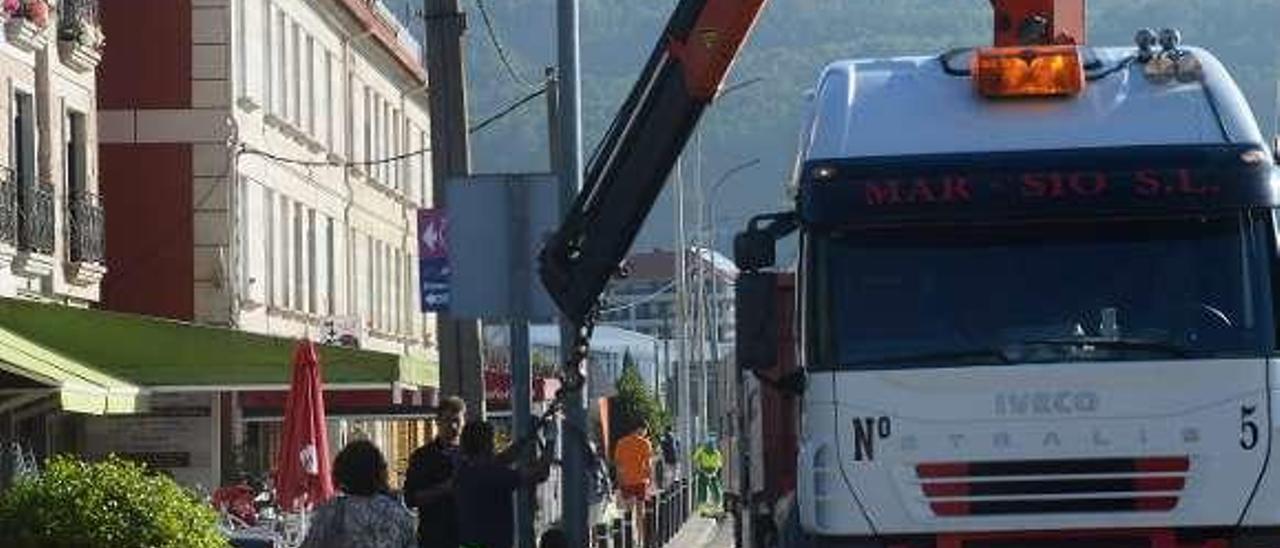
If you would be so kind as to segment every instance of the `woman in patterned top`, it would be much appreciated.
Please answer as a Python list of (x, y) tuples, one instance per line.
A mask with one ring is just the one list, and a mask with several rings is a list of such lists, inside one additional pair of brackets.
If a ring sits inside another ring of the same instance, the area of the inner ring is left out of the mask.
[(335, 457), (333, 474), (335, 483), (341, 492), (339, 496), (318, 506), (313, 515), (303, 548), (413, 548), (416, 544), (415, 526), (411, 515), (398, 499), (389, 495), (387, 464), (379, 449), (369, 441), (360, 440), (350, 443)]

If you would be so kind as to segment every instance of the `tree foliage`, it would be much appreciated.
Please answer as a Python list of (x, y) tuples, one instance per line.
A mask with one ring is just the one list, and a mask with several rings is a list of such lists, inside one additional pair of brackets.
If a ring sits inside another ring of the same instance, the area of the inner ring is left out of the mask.
[(21, 481), (0, 495), (0, 531), (4, 531), (3, 545), (14, 548), (68, 548), (94, 546), (117, 548), (220, 548), (228, 545), (216, 528), (216, 514), (170, 478), (150, 471), (141, 465), (113, 457), (102, 462), (90, 463), (63, 456), (50, 459), (40, 474)]
[(662, 431), (667, 426), (668, 418), (665, 410), (640, 373), (638, 366), (627, 351), (624, 355), (622, 372), (615, 383), (616, 394), (611, 405), (611, 413), (614, 417), (615, 431), (613, 437), (619, 437), (642, 425), (647, 426), (651, 433)]

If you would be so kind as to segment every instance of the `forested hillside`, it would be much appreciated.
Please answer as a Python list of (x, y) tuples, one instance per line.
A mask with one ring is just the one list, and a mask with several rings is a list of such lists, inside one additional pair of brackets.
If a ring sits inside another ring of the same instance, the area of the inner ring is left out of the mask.
[[(709, 184), (730, 167), (757, 157), (762, 163), (736, 177), (721, 195), (721, 247), (728, 243), (727, 235), (750, 213), (778, 207), (783, 199), (782, 186), (793, 158), (804, 94), (826, 62), (842, 58), (905, 54), (932, 54), (950, 47), (990, 43), (990, 9), (987, 0), (773, 0), (732, 74), (730, 81), (763, 80), (723, 98), (702, 122), (702, 179)], [(1092, 0), (1090, 6), (1089, 42), (1100, 45), (1128, 45), (1138, 27), (1179, 28), (1186, 43), (1210, 48), (1229, 66), (1243, 87), (1265, 131), (1274, 131), (1280, 61), (1280, 0)], [(633, 82), (676, 1), (672, 0), (582, 0), (583, 89), (586, 147), (589, 153)], [(520, 79), (537, 84), (545, 66), (555, 64), (555, 0), (483, 0), (498, 40), (506, 48)], [(534, 101), (517, 112), (475, 135), (475, 165), (479, 171), (545, 170), (545, 117), (542, 101)], [(475, 0), (463, 0), (469, 14), (468, 51), (471, 119), (478, 121), (529, 92), (529, 88), (508, 75), (498, 60)], [(640, 245), (671, 245), (671, 204), (665, 197), (643, 234)], [(699, 174), (691, 153), (685, 175), (695, 180)]]

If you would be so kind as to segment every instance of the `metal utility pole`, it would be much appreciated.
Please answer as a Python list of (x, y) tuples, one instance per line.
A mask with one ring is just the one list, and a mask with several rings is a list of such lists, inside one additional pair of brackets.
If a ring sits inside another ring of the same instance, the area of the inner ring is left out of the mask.
[[(426, 35), (424, 56), (431, 85), (429, 95), (433, 179), (432, 184), (433, 200), (435, 207), (445, 207), (446, 182), (450, 177), (470, 175), (470, 155), (467, 122), (466, 84), (463, 49), (463, 35), (466, 27), (465, 14), (461, 9), (459, 0), (423, 0)], [(441, 366), (441, 389), (444, 394), (459, 395), (465, 400), (472, 417), (485, 417), (485, 405), (479, 329), (479, 323), (473, 320), (456, 319), (444, 313), (438, 313), (436, 335), (440, 350)]]
[[(561, 182), (561, 214), (570, 210), (576, 195), (582, 187), (583, 178), (582, 155), (579, 50), (579, 0), (557, 0), (557, 11), (559, 75), (559, 98), (560, 158), (557, 166)], [(585, 379), (581, 389), (568, 395), (565, 410), (566, 427), (561, 437), (563, 446), (562, 493), (563, 505), (562, 522), (568, 546), (588, 546), (590, 542), (588, 480), (590, 476), (587, 432), (588, 428), (587, 411), (589, 388), (589, 379)], [(571, 323), (562, 316), (560, 349), (563, 364), (572, 356), (577, 335)]]
[[(682, 161), (678, 159), (675, 168), (675, 201), (676, 237), (675, 254), (676, 266), (677, 314), (676, 323), (678, 362), (677, 398), (680, 434), (683, 451), (687, 454), (692, 445), (694, 437), (693, 425), (694, 415), (692, 405), (690, 385), (690, 364), (691, 360), (688, 337), (687, 243), (685, 228), (685, 189)], [(680, 455), (682, 478), (691, 477), (691, 466), (685, 455)]]

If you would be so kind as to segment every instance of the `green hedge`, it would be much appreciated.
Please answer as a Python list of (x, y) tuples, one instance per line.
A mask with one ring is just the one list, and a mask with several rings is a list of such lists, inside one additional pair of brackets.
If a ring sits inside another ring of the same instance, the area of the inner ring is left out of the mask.
[(0, 495), (0, 530), (5, 532), (2, 544), (16, 548), (64, 548), (91, 546), (118, 548), (219, 548), (229, 546), (216, 527), (217, 516), (214, 511), (168, 477), (148, 471), (143, 466), (113, 457), (103, 462), (89, 463), (66, 457), (56, 457), (49, 460), (39, 475), (21, 481)]

